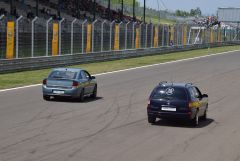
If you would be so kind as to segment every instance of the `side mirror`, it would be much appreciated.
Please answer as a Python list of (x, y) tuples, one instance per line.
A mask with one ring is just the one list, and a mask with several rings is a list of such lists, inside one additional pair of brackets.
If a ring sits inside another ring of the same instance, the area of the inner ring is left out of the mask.
[(203, 94), (202, 97), (203, 98), (208, 97), (208, 95), (207, 94)]
[(96, 77), (95, 76), (91, 76), (91, 79), (96, 79)]

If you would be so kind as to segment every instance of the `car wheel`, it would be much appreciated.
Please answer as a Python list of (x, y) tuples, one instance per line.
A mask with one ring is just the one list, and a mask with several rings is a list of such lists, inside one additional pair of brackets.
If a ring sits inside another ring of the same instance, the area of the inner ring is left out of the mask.
[(156, 117), (152, 117), (148, 116), (148, 122), (152, 124), (155, 123), (156, 119)]
[(97, 85), (95, 85), (93, 92), (94, 93), (90, 96), (93, 98), (96, 98), (97, 96)]
[(79, 99), (81, 103), (82, 102), (84, 101), (84, 89), (82, 89), (80, 95)]
[(50, 96), (44, 95), (43, 94), (43, 99), (47, 101), (50, 101)]
[(196, 115), (192, 121), (193, 126), (196, 126), (194, 127), (198, 126), (199, 122), (199, 115), (197, 111)]

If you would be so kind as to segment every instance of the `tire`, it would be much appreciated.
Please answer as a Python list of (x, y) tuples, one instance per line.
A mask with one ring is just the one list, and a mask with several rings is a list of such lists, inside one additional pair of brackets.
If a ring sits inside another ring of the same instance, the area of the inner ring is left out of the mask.
[(156, 117), (154, 117), (148, 116), (148, 122), (152, 124), (156, 122)]
[(50, 96), (46, 95), (43, 95), (43, 99), (47, 101), (50, 101)]
[(199, 115), (197, 111), (196, 115), (192, 121), (192, 124), (195, 128), (196, 127), (199, 125)]
[(91, 98), (94, 98), (94, 100), (97, 96), (97, 86), (96, 84), (93, 91), (93, 95), (92, 93)]
[(84, 89), (82, 89), (80, 94), (79, 99), (80, 102), (84, 102)]

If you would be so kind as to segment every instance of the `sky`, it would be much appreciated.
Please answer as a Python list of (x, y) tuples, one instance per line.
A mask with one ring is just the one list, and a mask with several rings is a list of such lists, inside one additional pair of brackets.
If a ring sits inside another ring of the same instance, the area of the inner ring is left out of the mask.
[[(158, 5), (157, 1), (159, 1), (159, 6), (161, 10), (165, 10), (165, 8), (169, 10), (174, 11), (178, 9), (182, 10), (189, 11), (192, 9), (194, 9), (199, 6), (203, 14), (208, 15), (216, 14), (218, 6), (219, 7), (239, 7), (240, 9), (240, 0), (146, 0), (146, 5), (149, 7), (156, 9), (158, 9)], [(141, 4), (142, 6), (144, 0), (138, 0)]]

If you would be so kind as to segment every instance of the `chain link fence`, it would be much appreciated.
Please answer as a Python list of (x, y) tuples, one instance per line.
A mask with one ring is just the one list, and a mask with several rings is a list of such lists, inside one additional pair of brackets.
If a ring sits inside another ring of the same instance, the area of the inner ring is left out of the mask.
[(109, 51), (126, 50), (144, 48), (157, 48), (173, 46), (182, 46), (192, 44), (198, 44), (233, 41), (239, 41), (240, 37), (238, 30), (235, 28), (221, 28), (217, 27), (213, 28), (209, 28), (198, 26), (193, 26), (184, 24), (168, 25), (159, 25), (131, 22), (110, 22), (106, 20), (97, 20), (93, 22), (83, 21), (76, 19), (70, 21), (65, 19), (58, 21), (51, 18), (49, 19), (35, 18), (30, 20), (21, 16), (17, 19), (13, 21), (8, 20), (5, 16), (0, 16), (0, 59), (13, 59), (35, 57), (53, 56), (62, 55), (78, 54), (95, 53)]

